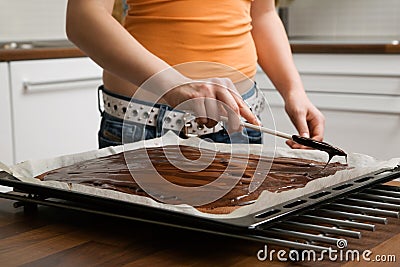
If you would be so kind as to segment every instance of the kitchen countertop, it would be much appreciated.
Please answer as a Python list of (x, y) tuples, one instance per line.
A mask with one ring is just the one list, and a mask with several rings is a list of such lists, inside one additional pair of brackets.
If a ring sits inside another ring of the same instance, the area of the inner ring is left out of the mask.
[(366, 37), (347, 37), (343, 36), (339, 37), (321, 36), (293, 36), (290, 40), (293, 53), (336, 53), (367, 54), (400, 54), (400, 37), (394, 36)]
[[(400, 54), (400, 49), (399, 38), (391, 37), (369, 38), (351, 38), (307, 37), (299, 36), (297, 37), (292, 37), (290, 41), (293, 53), (330, 53), (373, 54)], [(0, 61), (32, 60), (37, 59), (68, 58), (73, 57), (83, 57), (86, 55), (67, 40), (54, 40), (52, 41), (45, 41), (6, 43), (0, 43)]]
[[(264, 244), (255, 242), (230, 238), (166, 227), (75, 211), (39, 206), (38, 210), (24, 211), (22, 207), (14, 208), (10, 200), (0, 199), (0, 257), (4, 266), (122, 266), (262, 266), (293, 266), (293, 262), (266, 261), (262, 262), (257, 260), (257, 252), (264, 248)], [(382, 266), (397, 266), (400, 259), (400, 219), (390, 218), (387, 225), (376, 225), (377, 229), (373, 232), (362, 231), (362, 239), (349, 239), (349, 249), (357, 249), (361, 252), (367, 249), (372, 250), (371, 259), (377, 255), (396, 255), (396, 262), (386, 262)], [(317, 266), (345, 266), (349, 267), (360, 266), (376, 266), (376, 262), (366, 262), (362, 260), (351, 262), (334, 262), (325, 260), (318, 262)], [(297, 262), (295, 266), (309, 266), (317, 263)], [(400, 182), (391, 182), (391, 185), (400, 185)], [(270, 252), (272, 247), (267, 247)]]
[(52, 41), (46, 41), (24, 42), (12, 42), (0, 43), (0, 61), (13, 61), (24, 60), (47, 59), (64, 58), (83, 57), (86, 55), (70, 42), (67, 40), (54, 40)]

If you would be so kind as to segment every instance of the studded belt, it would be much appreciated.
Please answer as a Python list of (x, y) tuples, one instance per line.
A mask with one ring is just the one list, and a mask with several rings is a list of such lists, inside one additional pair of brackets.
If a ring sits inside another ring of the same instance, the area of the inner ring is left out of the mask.
[[(120, 119), (132, 122), (156, 127), (157, 123), (157, 119), (160, 109), (158, 106), (152, 103), (134, 99), (127, 101), (126, 97), (109, 94), (106, 90), (102, 90), (103, 95), (104, 111), (110, 115)], [(188, 136), (198, 136), (217, 132), (223, 129), (222, 122), (220, 122), (212, 128), (208, 128), (195, 122), (193, 116), (183, 111), (172, 109), (174, 110), (167, 110), (164, 115), (162, 127), (166, 130), (172, 130), (178, 132), (183, 131)], [(266, 102), (257, 88), (253, 87), (250, 91), (244, 95), (250, 94), (250, 96), (244, 100), (256, 116), (259, 115), (264, 108)], [(252, 95), (251, 90), (255, 90)]]

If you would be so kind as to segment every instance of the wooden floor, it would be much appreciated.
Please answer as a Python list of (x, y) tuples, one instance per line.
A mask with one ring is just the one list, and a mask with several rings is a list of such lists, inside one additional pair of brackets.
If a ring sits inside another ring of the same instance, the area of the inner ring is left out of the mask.
[[(257, 259), (256, 253), (265, 246), (261, 243), (253, 242), (187, 231), (103, 216), (46, 207), (39, 207), (38, 211), (31, 213), (24, 213), (23, 208), (13, 208), (13, 201), (0, 199), (0, 266), (159, 266), (312, 266), (340, 266), (347, 262), (332, 262), (328, 260), (316, 263), (295, 262), (279, 262), (276, 258), (273, 262), (267, 261), (262, 262)], [(370, 249), (373, 253), (371, 258), (376, 254), (396, 256), (397, 263), (355, 262), (349, 262), (344, 266), (400, 266), (400, 219), (391, 219), (389, 225), (378, 225), (376, 232), (363, 232), (362, 240), (350, 239), (350, 249)]]

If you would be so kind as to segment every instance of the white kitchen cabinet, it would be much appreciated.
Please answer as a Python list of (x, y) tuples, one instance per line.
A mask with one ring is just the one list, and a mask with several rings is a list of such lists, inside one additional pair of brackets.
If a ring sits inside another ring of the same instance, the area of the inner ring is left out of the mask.
[(11, 109), (10, 91), (9, 80), (9, 73), (8, 64), (5, 62), (0, 62), (0, 116), (0, 161), (8, 165), (13, 164), (13, 147), (12, 132)]
[[(386, 159), (400, 156), (400, 55), (338, 55), (316, 54), (296, 54), (294, 58), (309, 97), (316, 106), (324, 113), (326, 120), (325, 140), (344, 149), (349, 152), (356, 152), (370, 155), (379, 159)], [(258, 71), (257, 80), (259, 85), (267, 97), (272, 110), (277, 130), (292, 133), (296, 132), (284, 110), (283, 102), (271, 83), (262, 73)], [(283, 140), (278, 140), (278, 146), (284, 146)]]
[(100, 118), (97, 103), (97, 88), (101, 83), (101, 68), (87, 58), (72, 58), (68, 59), (35, 60), (10, 62), (13, 122), (14, 128), (15, 162), (49, 157), (92, 150), (97, 148), (97, 134)]
[[(11, 113), (10, 96), (9, 75), (8, 64), (4, 62), (0, 62), (0, 118), (0, 162), (10, 166), (13, 162), (13, 149), (12, 128)], [(0, 186), (0, 192), (7, 192), (13, 190), (10, 187)]]

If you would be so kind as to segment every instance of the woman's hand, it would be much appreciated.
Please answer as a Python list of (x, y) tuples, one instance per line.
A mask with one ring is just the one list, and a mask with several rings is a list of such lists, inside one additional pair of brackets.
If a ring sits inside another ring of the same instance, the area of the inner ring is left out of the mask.
[[(325, 119), (323, 115), (310, 101), (303, 90), (296, 92), (291, 94), (285, 98), (285, 109), (290, 118), (292, 122), (296, 128), (300, 136), (306, 137), (310, 137), (315, 140), (322, 141), (323, 139), (325, 123)], [(286, 143), (292, 148), (299, 148), (304, 149), (308, 147), (300, 145), (289, 139)]]
[(202, 81), (191, 80), (166, 92), (163, 97), (170, 106), (183, 110), (190, 110), (196, 118), (196, 122), (209, 128), (213, 127), (220, 120), (220, 116), (227, 116), (229, 120), (228, 122), (229, 130), (236, 131), (241, 128), (239, 118), (242, 117), (249, 122), (256, 125), (260, 124), (258, 120), (241, 97), (233, 83), (229, 78), (211, 78), (213, 79), (201, 80)]

